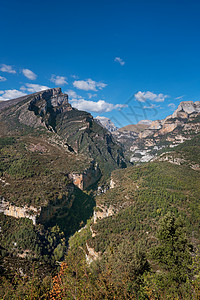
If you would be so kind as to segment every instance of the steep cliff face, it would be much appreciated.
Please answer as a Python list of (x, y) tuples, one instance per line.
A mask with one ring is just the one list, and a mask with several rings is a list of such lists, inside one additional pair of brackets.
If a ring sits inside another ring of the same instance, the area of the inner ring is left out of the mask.
[(86, 169), (85, 169), (83, 173), (71, 173), (69, 174), (69, 178), (72, 179), (72, 180), (74, 184), (75, 185), (82, 190), (84, 190), (95, 183), (101, 176), (101, 172), (98, 164), (94, 162), (91, 162), (90, 167)]
[(19, 207), (11, 204), (7, 201), (6, 201), (2, 198), (0, 201), (0, 213), (4, 213), (4, 215), (10, 216), (16, 218), (27, 218), (31, 220), (32, 220), (33, 224), (36, 225), (36, 220), (39, 215), (40, 215), (41, 209), (42, 208), (36, 208), (32, 206), (29, 207), (25, 205), (24, 207)]
[(71, 106), (68, 102), (68, 96), (62, 93), (60, 88), (54, 88), (56, 89), (51, 89), (40, 92), (30, 96), (30, 101), (24, 103), (24, 105), (20, 106), (19, 113), (19, 119), (20, 123), (36, 128), (41, 126), (45, 126), (50, 130), (55, 130), (56, 116), (61, 113), (72, 110)]

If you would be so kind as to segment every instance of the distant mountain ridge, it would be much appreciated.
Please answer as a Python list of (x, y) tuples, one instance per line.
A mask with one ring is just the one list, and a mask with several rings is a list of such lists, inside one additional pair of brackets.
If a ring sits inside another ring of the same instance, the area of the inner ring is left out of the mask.
[(186, 101), (180, 103), (178, 107), (173, 114), (166, 117), (165, 119), (161, 120), (152, 121), (149, 127), (144, 130), (144, 131), (139, 133), (137, 138), (133, 142), (132, 146), (130, 148), (131, 153), (132, 151), (131, 160), (133, 162), (143, 162), (148, 161), (154, 158), (158, 150), (164, 149), (166, 147), (174, 147), (179, 144), (183, 142), (192, 138), (194, 134), (199, 132), (200, 128), (200, 101), (193, 102), (191, 101)]
[(103, 116), (97, 116), (95, 119), (96, 121), (108, 130), (108, 131), (113, 132), (117, 130), (118, 130), (118, 126), (117, 128), (115, 125), (110, 119)]

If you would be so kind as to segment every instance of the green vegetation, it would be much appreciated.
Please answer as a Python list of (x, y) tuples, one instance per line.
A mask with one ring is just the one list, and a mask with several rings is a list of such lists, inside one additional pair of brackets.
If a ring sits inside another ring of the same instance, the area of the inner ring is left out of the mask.
[(181, 157), (185, 160), (185, 164), (190, 164), (195, 163), (200, 164), (200, 154), (199, 156), (200, 148), (200, 135), (198, 134), (191, 138), (193, 139), (188, 140), (181, 144), (173, 148), (165, 148), (159, 151), (158, 150), (158, 155), (163, 154), (161, 153), (169, 152), (174, 153), (175, 156)]
[[(0, 182), (1, 195), (8, 201), (16, 205), (21, 206), (25, 204), (36, 206), (47, 205), (47, 203), (55, 203), (61, 198), (70, 197), (69, 188), (70, 181), (66, 175), (77, 168), (77, 171), (83, 171), (88, 164), (86, 160), (82, 157), (78, 160), (74, 157), (62, 150), (63, 149), (50, 144), (41, 137), (40, 138), (28, 136), (30, 137), (15, 137), (0, 138), (0, 154), (1, 158), (0, 163), (0, 177), (8, 183), (7, 185)], [(35, 152), (34, 147), (40, 147)]]
[(61, 260), (63, 257), (66, 250), (66, 240), (64, 234), (57, 225), (49, 229), (45, 229), (42, 225), (34, 226), (31, 220), (24, 218), (17, 219), (15, 218), (6, 216), (1, 212), (0, 225), (1, 229), (0, 236), (0, 242), (2, 247), (6, 250), (2, 254), (7, 252), (12, 254), (24, 256), (31, 260), (32, 258), (45, 261), (50, 264), (51, 262), (53, 265), (56, 260)]
[(65, 234), (66, 238), (68, 238), (78, 230), (82, 228), (87, 222), (88, 219), (92, 216), (94, 207), (95, 206), (95, 202), (93, 198), (85, 192), (83, 192), (79, 189), (75, 187), (73, 191), (73, 196), (72, 194), (69, 204), (70, 205), (58, 206), (59, 207), (53, 217), (49, 220), (44, 218), (44, 220), (43, 220), (41, 215), (41, 220), (42, 224), (44, 222), (45, 226), (50, 227), (54, 226), (54, 224), (57, 224), (62, 230)]
[(93, 225), (93, 229), (98, 232), (97, 236), (91, 239), (90, 243), (95, 247), (96, 251), (105, 251), (110, 243), (117, 243), (122, 241), (125, 235), (132, 240), (144, 239), (146, 244), (149, 245), (154, 242), (154, 235), (159, 219), (171, 210), (177, 216), (181, 216), (185, 219), (188, 235), (193, 234), (194, 238), (197, 238), (196, 243), (199, 243), (199, 216), (200, 212), (199, 199), (200, 192), (199, 179), (200, 173), (186, 166), (178, 166), (168, 163), (158, 162), (136, 167), (112, 173), (113, 180), (119, 185), (115, 188), (110, 190), (103, 196), (97, 197), (97, 205), (104, 205), (108, 206), (111, 204), (119, 210), (125, 198), (128, 206), (112, 217), (103, 219)]

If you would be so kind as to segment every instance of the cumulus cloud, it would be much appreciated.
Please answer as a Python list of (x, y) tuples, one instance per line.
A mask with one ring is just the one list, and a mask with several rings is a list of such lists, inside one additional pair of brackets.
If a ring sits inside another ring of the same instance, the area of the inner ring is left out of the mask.
[(35, 80), (37, 77), (37, 75), (35, 73), (28, 69), (23, 69), (22, 72), (24, 76), (31, 80)]
[(29, 91), (27, 92), (33, 93), (48, 89), (49, 89), (49, 87), (37, 84), (34, 84), (26, 83), (25, 86), (23, 86), (19, 89), (23, 91)]
[(115, 57), (114, 61), (118, 63), (122, 66), (125, 64), (125, 61), (119, 57)]
[(5, 64), (2, 64), (0, 70), (3, 72), (12, 73), (10, 74), (14, 74), (17, 72), (12, 68), (13, 67)]
[(172, 108), (171, 109), (171, 110), (175, 110), (176, 106), (174, 103), (170, 103), (169, 105), (168, 103), (168, 107)]
[(86, 79), (88, 80), (83, 81), (85, 80), (76, 80), (73, 82), (73, 86), (77, 88), (78, 89), (84, 90), (87, 91), (97, 91), (98, 89), (101, 90), (108, 85), (102, 82), (97, 82), (91, 79)]
[(168, 96), (161, 93), (159, 94), (155, 94), (149, 91), (145, 92), (143, 92), (139, 91), (139, 92), (135, 94), (135, 98), (140, 102), (152, 101), (159, 102), (163, 102)]
[(51, 81), (57, 85), (61, 85), (68, 84), (67, 80), (66, 82), (66, 77), (62, 76), (60, 76), (52, 75), (50, 81)]
[(0, 76), (0, 82), (3, 82), (7, 80), (5, 77)]
[(120, 109), (126, 106), (127, 105), (117, 104), (115, 105), (111, 103), (109, 103), (103, 100), (100, 100), (96, 102), (92, 101), (84, 100), (85, 99), (76, 100), (78, 99), (73, 99), (71, 102), (72, 106), (80, 110), (84, 110), (88, 111), (101, 113), (104, 112), (109, 112), (115, 109)]
[(65, 93), (67, 93), (70, 99), (78, 99), (83, 97), (79, 95), (74, 91), (72, 90), (67, 90)]
[(0, 100), (3, 101), (13, 99), (24, 96), (25, 95), (27, 94), (23, 92), (15, 89), (10, 89), (12, 90), (8, 90), (0, 91), (1, 97), (0, 95)]

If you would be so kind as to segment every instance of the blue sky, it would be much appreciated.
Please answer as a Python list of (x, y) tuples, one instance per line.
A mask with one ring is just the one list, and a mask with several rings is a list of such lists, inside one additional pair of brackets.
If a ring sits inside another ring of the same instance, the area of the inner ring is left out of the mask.
[(70, 1), (16, 1), (2, 0), (1, 5), (1, 13), (0, 24), (1, 28), (0, 67), (0, 101), (36, 91), (43, 88), (61, 86), (63, 91), (69, 93), (71, 103), (78, 108), (90, 111), (95, 116), (99, 115), (111, 118), (117, 126), (121, 126), (136, 122), (142, 119), (161, 119), (170, 114), (178, 105), (182, 101), (200, 101), (200, 1), (168, 0), (120, 1), (116, 0)]

